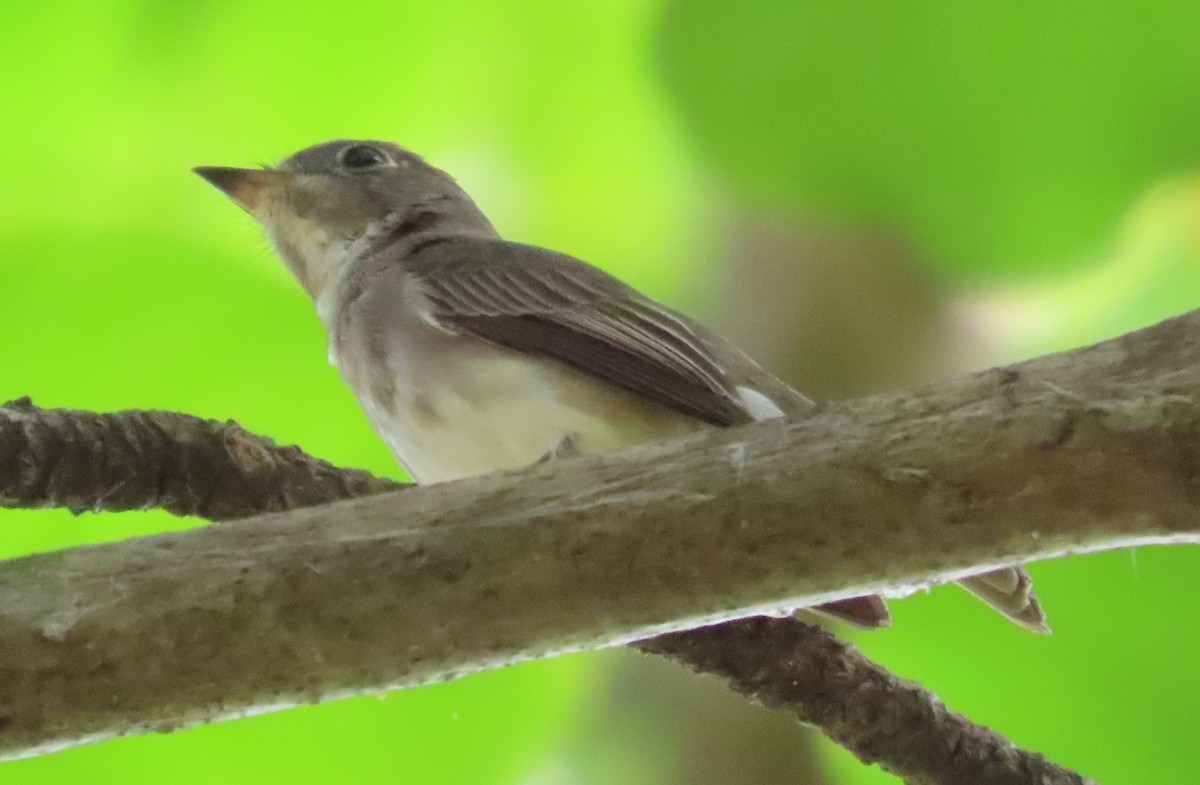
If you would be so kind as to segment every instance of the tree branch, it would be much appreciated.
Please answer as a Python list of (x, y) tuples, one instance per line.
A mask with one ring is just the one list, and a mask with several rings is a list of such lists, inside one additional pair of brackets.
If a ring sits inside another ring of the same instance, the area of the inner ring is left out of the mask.
[(937, 697), (912, 682), (903, 681), (863, 656), (856, 648), (824, 630), (790, 619), (753, 617), (697, 630), (669, 634), (632, 644), (643, 651), (669, 657), (698, 672), (722, 675), (733, 690), (768, 708), (788, 712), (811, 725), (867, 763), (876, 763), (914, 785), (1083, 785), (1094, 782), (1058, 766), (1038, 754), (1019, 749), (998, 734), (947, 709)]
[[(919, 391), (827, 406), (804, 420), (760, 424), (607, 456), (581, 459), (197, 530), (14, 560), (0, 566), (0, 749), (11, 755), (139, 730), (168, 727), (432, 680), (571, 649), (608, 645), (751, 613), (947, 579), (1003, 563), (1140, 543), (1199, 541), (1200, 513), (1200, 316), (1191, 314), (1113, 341)], [(967, 778), (944, 779), (946, 767), (911, 768), (912, 736), (889, 765), (914, 782), (1083, 782), (1080, 777), (1046, 765), (1044, 777), (1028, 767), (1036, 757), (998, 752), (995, 761), (967, 761)], [(29, 488), (39, 462), (28, 454), (0, 465), (0, 485)], [(648, 645), (709, 667), (721, 657), (668, 639)], [(997, 752), (983, 734), (968, 733), (947, 746), (952, 758), (975, 749)], [(743, 622), (728, 629), (729, 653), (747, 654), (737, 629), (762, 635), (766, 622)], [(71, 501), (69, 472), (60, 468), (59, 498)], [(921, 695), (931, 717), (952, 716)], [(754, 679), (734, 683), (754, 694)], [(820, 718), (819, 705), (798, 712)], [(857, 747), (874, 755), (874, 739)], [(708, 631), (715, 648), (724, 635)]]
[[(0, 408), (0, 503), (21, 507), (65, 506), (76, 511), (163, 508), (180, 515), (233, 519), (270, 511), (288, 510), (407, 487), (354, 470), (339, 470), (292, 447), (282, 447), (263, 437), (250, 435), (235, 424), (202, 420), (185, 414), (135, 411), (111, 414), (39, 409), (23, 398)], [(948, 711), (933, 695), (912, 684), (905, 684), (826, 631), (789, 618), (758, 617), (635, 642), (634, 648), (676, 660), (691, 669), (724, 678), (735, 691), (768, 707), (792, 712), (803, 722), (818, 727), (867, 763), (878, 763), (915, 783), (1016, 782), (1077, 783), (1083, 780)], [(985, 766), (996, 771), (990, 780), (984, 777)]]
[(401, 485), (363, 471), (337, 468), (294, 447), (281, 447), (270, 439), (250, 434), (232, 421), (223, 423), (174, 412), (132, 411), (110, 414), (36, 408), (28, 398), (8, 402), (0, 410), (0, 504), (11, 507), (65, 507), (77, 513), (161, 508), (179, 516), (194, 516), (217, 521), (283, 511), (399, 489)]

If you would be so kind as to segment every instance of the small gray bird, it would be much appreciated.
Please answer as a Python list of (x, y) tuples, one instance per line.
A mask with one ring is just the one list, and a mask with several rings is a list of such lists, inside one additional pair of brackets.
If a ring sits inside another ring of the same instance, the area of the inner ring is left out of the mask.
[[(303, 150), (272, 169), (202, 167), (195, 170), (261, 222), (278, 252), (314, 301), (329, 338), (329, 354), (364, 408), (371, 423), (417, 483), (441, 482), (529, 464), (547, 456), (572, 452), (598, 453), (717, 427), (727, 427), (804, 411), (812, 403), (731, 345), (682, 314), (661, 305), (600, 270), (570, 256), (503, 240), (473, 201), (450, 176), (394, 144), (372, 141), (334, 141)], [(966, 578), (962, 585), (1015, 621), (1035, 631), (1048, 631), (1026, 570), (1013, 566)], [(862, 626), (883, 626), (890, 620), (882, 598), (869, 596), (828, 604), (816, 609)]]

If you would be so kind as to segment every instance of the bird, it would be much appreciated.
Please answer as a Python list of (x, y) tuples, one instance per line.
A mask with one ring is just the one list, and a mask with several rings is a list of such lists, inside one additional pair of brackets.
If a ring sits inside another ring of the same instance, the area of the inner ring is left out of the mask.
[[(706, 430), (801, 414), (815, 403), (697, 321), (648, 297), (599, 268), (563, 253), (503, 239), (477, 204), (451, 176), (399, 145), (384, 141), (338, 140), (307, 147), (276, 166), (253, 168), (206, 166), (193, 170), (232, 199), (260, 223), (279, 256), (311, 298), (328, 338), (329, 357), (356, 396), (372, 425), (416, 484), (440, 483), (530, 464), (556, 456), (602, 453)], [(961, 585), (1013, 621), (1035, 632), (1050, 631), (1027, 570), (1013, 565), (962, 578)], [(883, 598), (866, 594), (809, 609), (863, 627), (887, 626), (891, 619)]]

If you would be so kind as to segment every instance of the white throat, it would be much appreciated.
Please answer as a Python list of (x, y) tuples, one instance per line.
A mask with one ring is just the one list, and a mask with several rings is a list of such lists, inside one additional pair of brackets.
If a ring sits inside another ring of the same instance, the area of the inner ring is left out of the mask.
[(269, 238), (278, 252), (289, 264), (314, 301), (319, 316), (328, 333), (334, 333), (336, 313), (343, 288), (356, 260), (387, 223), (371, 224), (364, 233), (353, 240), (331, 236), (329, 232), (307, 221), (290, 221), (287, 226), (272, 226), (268, 228)]

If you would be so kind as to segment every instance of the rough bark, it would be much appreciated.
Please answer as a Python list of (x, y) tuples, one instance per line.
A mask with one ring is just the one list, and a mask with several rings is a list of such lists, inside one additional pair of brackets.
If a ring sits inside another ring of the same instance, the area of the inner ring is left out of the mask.
[(288, 510), (398, 489), (398, 484), (362, 471), (337, 468), (292, 446), (283, 447), (264, 437), (250, 434), (233, 422), (218, 422), (169, 411), (130, 411), (112, 414), (40, 409), (26, 398), (8, 402), (0, 411), (0, 504), (12, 507), (62, 507), (78, 512), (160, 508), (180, 516), (195, 516), (215, 521)]
[[(405, 487), (349, 469), (341, 480), (331, 477), (329, 465), (241, 430), (235, 425), (164, 412), (123, 412), (109, 415), (38, 408), (25, 398), (0, 409), (0, 443), (11, 460), (0, 474), (0, 500), (11, 506), (68, 506), (74, 509), (122, 510), (161, 506), (179, 513), (218, 509), (231, 517), (246, 517), (258, 509), (287, 509)], [(878, 763), (914, 783), (1084, 783), (1083, 779), (1033, 754), (1014, 748), (1001, 737), (945, 710), (935, 697), (913, 684), (905, 684), (828, 632), (792, 619), (766, 617), (727, 623), (634, 642), (635, 649), (673, 659), (694, 670), (722, 677), (735, 691), (771, 708), (783, 710), (818, 728), (866, 761)], [(155, 421), (155, 430), (178, 438), (131, 440), (129, 433)], [(52, 638), (65, 634), (64, 618), (48, 617), (41, 633)], [(144, 481), (139, 462), (148, 460), (158, 472), (157, 481)], [(241, 490), (236, 495), (209, 485), (214, 475)], [(9, 756), (22, 756), (40, 751), (17, 747)], [(0, 714), (0, 737), (13, 717)], [(90, 739), (60, 739), (62, 747)], [(287, 487), (289, 483), (318, 486), (304, 490)], [(124, 492), (114, 495), (110, 489), (119, 483)], [(143, 454), (129, 445), (149, 445)]]
[(875, 762), (914, 785), (1008, 785), (1019, 783), (1043, 785), (1082, 785), (1092, 781), (1056, 765), (1039, 754), (1019, 749), (998, 734), (955, 713), (919, 685), (899, 679), (862, 655), (856, 648), (824, 630), (793, 620), (758, 617), (733, 621), (701, 630), (669, 634), (632, 644), (644, 652), (669, 657), (700, 673), (722, 674), (733, 690), (769, 708), (791, 713), (801, 721), (814, 726), (865, 762)]
[[(997, 564), (1140, 543), (1200, 542), (1200, 315), (1191, 314), (1113, 341), (913, 392), (826, 406), (804, 420), (760, 424), (607, 456), (586, 458), (172, 534), (19, 559), (0, 565), (0, 751), (14, 755), (130, 732), (176, 726), (390, 687), (417, 684), (566, 650), (615, 644), (756, 612), (944, 580)], [(987, 740), (987, 734), (961, 730), (943, 751), (974, 750), (967, 780), (926, 763), (913, 768), (915, 736), (879, 734), (856, 747), (868, 759), (896, 753), (886, 764), (913, 782), (1083, 782), (1081, 778)], [(744, 621), (705, 644), (650, 644), (695, 664), (751, 676), (762, 667), (738, 630), (767, 634)], [(69, 464), (42, 478), (38, 456), (9, 454), (0, 465), (0, 499), (30, 504), (30, 488), (70, 487)], [(944, 721), (932, 697), (917, 692), (919, 714)], [(750, 677), (734, 685), (774, 704)], [(800, 716), (820, 719), (819, 705), (801, 709), (783, 694)], [(105, 507), (111, 492), (81, 507)], [(837, 668), (858, 667), (834, 651)], [(908, 712), (904, 699), (880, 701)]]

